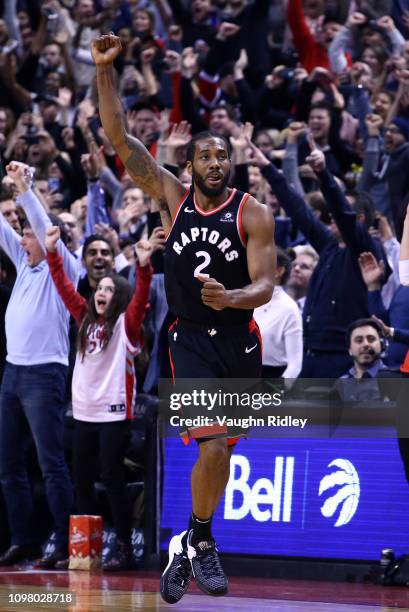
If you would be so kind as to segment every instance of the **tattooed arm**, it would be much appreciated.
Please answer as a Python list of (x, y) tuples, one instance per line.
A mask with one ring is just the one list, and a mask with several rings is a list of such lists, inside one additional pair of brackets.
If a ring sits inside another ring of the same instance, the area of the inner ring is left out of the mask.
[(177, 178), (159, 165), (150, 154), (143, 143), (127, 132), (125, 118), (122, 106), (116, 90), (115, 76), (113, 62), (121, 50), (120, 39), (112, 34), (100, 36), (92, 42), (92, 54), (97, 70), (97, 81), (99, 101), (99, 110), (102, 123), (105, 132), (136, 185), (158, 202), (161, 218), (165, 231), (169, 231), (172, 219), (175, 213), (179, 202), (185, 192), (185, 188)]

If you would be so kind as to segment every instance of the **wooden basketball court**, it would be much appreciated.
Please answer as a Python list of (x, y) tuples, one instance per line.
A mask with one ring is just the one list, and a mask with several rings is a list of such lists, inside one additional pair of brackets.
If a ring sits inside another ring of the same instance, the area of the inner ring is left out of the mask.
[[(283, 612), (383, 612), (409, 609), (409, 588), (387, 588), (374, 585), (310, 581), (284, 580), (230, 577), (230, 595), (220, 598), (213, 598), (203, 595), (193, 582), (188, 592), (178, 604), (172, 606), (164, 603), (159, 594), (159, 573), (140, 571), (112, 574), (80, 572), (49, 572), (34, 570), (29, 567), (18, 569), (14, 567), (0, 569), (0, 611), (5, 612), (28, 612), (32, 610), (66, 610), (70, 612), (93, 612), (108, 611), (125, 612), (139, 610), (150, 612), (174, 609), (189, 612), (231, 612), (235, 611), (256, 612), (272, 611)], [(41, 603), (39, 599), (45, 599), (47, 594), (61, 595), (62, 600), (69, 593), (75, 593), (76, 605), (65, 603)], [(34, 602), (28, 604), (27, 597), (30, 593)]]

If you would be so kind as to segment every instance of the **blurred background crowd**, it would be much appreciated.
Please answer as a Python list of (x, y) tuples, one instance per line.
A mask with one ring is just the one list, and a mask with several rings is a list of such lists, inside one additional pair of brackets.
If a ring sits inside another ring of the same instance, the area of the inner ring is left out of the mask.
[[(186, 171), (186, 149), (192, 135), (206, 128), (230, 138), (233, 149), (232, 184), (273, 208), (278, 249), (277, 286), (271, 303), (255, 311), (264, 339), (263, 362), (266, 374), (287, 378), (359, 376), (359, 348), (350, 345), (349, 325), (375, 315), (377, 340), (389, 339), (389, 350), (368, 349), (375, 361), (395, 372), (408, 372), (409, 288), (399, 277), (399, 252), (409, 228), (405, 220), (409, 197), (409, 0), (1, 0), (0, 9), (0, 211), (18, 235), (22, 233), (24, 210), (16, 204), (16, 189), (5, 168), (14, 159), (31, 167), (35, 193), (46, 212), (59, 218), (71, 254), (84, 264), (77, 290), (87, 298), (105, 273), (115, 270), (135, 285), (135, 245), (142, 237), (151, 240), (154, 273), (144, 332), (145, 348), (136, 360), (139, 391), (156, 394), (159, 376), (168, 376), (167, 327), (173, 316), (168, 312), (163, 281), (163, 255), (165, 240), (156, 203), (134, 185), (104, 133), (98, 114), (98, 103), (90, 42), (101, 33), (113, 32), (120, 37), (124, 51), (116, 61), (117, 83), (130, 132), (144, 143), (154, 157), (189, 186), (191, 178)], [(0, 253), (0, 348), (3, 367), (6, 353), (4, 314), (17, 273), (5, 252)], [(325, 161), (313, 154), (319, 149)]]
[[(130, 131), (145, 144), (153, 156), (188, 184), (191, 179), (185, 171), (186, 148), (192, 134), (207, 128), (232, 139), (234, 168), (231, 183), (271, 206), (276, 220), (276, 241), (281, 250), (278, 283), (298, 305), (298, 312), (285, 302), (276, 316), (281, 322), (265, 366), (284, 368), (285, 376), (340, 376), (348, 365), (344, 334), (353, 320), (375, 314), (390, 328), (409, 328), (405, 289), (401, 287), (396, 266), (409, 192), (409, 174), (405, 167), (409, 154), (409, 1), (389, 0), (339, 2), (332, 0), (216, 0), (156, 0), (138, 2), (115, 0), (53, 0), (44, 2), (16, 0), (3, 3), (0, 25), (0, 172), (2, 176), (0, 210), (18, 232), (24, 212), (15, 206), (12, 182), (6, 177), (5, 166), (11, 160), (23, 161), (33, 169), (36, 193), (47, 211), (59, 216), (65, 226), (70, 250), (81, 258), (81, 246), (89, 234), (101, 235), (110, 245), (109, 257), (82, 257), (91, 286), (116, 256), (116, 269), (128, 277), (135, 259), (134, 244), (142, 237), (153, 237), (155, 277), (144, 359), (140, 359), (139, 386), (154, 391), (160, 371), (166, 371), (166, 347), (160, 336), (169, 319), (162, 284), (164, 238), (155, 204), (133, 185), (101, 127), (90, 41), (101, 33), (112, 31), (122, 39), (123, 53), (117, 61), (118, 86)], [(262, 172), (247, 143), (249, 137), (303, 201), (295, 205)], [(312, 146), (320, 149), (343, 197), (337, 200), (306, 161)], [(404, 361), (407, 345), (395, 342), (389, 352), (390, 366), (399, 367)], [(2, 284), (11, 289), (13, 282), (13, 265), (2, 255)], [(347, 215), (361, 226), (358, 239)]]

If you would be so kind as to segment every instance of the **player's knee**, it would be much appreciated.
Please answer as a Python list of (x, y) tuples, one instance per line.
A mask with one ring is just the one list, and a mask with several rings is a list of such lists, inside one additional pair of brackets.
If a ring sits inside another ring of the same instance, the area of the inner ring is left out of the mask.
[(201, 460), (205, 462), (205, 464), (215, 470), (225, 469), (229, 462), (229, 455), (227, 443), (226, 439), (216, 439), (214, 440), (209, 440), (200, 445), (200, 454)]

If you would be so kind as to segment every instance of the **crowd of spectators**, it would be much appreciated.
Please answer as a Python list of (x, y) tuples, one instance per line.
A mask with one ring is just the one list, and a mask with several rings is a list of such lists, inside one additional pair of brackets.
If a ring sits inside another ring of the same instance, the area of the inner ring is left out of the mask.
[[(167, 309), (163, 277), (164, 236), (157, 205), (133, 184), (101, 127), (90, 42), (101, 33), (113, 32), (121, 39), (123, 52), (116, 61), (117, 84), (130, 132), (144, 143), (154, 157), (189, 186), (191, 178), (186, 171), (186, 149), (192, 135), (204, 129), (229, 137), (234, 151), (231, 184), (271, 206), (276, 222), (276, 242), (279, 248), (275, 291), (271, 302), (255, 312), (264, 336), (263, 362), (265, 375), (316, 378), (345, 376), (354, 367), (348, 342), (355, 341), (350, 325), (376, 315), (378, 329), (390, 342), (383, 363), (394, 372), (408, 372), (409, 292), (407, 280), (400, 284), (399, 255), (409, 197), (409, 0), (2, 0), (0, 6), (0, 213), (15, 233), (22, 235), (28, 208), (17, 201), (17, 188), (5, 170), (11, 160), (26, 163), (33, 177), (32, 191), (53, 223), (60, 225), (73, 260), (78, 260), (78, 292), (88, 300), (102, 276), (114, 270), (135, 286), (136, 242), (148, 238), (152, 245), (153, 278), (144, 332), (144, 349), (136, 360), (139, 391), (156, 394), (159, 376), (168, 376), (166, 329), (173, 316)], [(0, 357), (3, 370), (6, 353), (4, 314), (16, 277), (15, 260), (8, 258), (4, 243), (0, 256)], [(75, 351), (75, 324), (70, 325), (71, 362)], [(60, 354), (66, 350), (63, 334), (54, 336), (61, 339)]]

